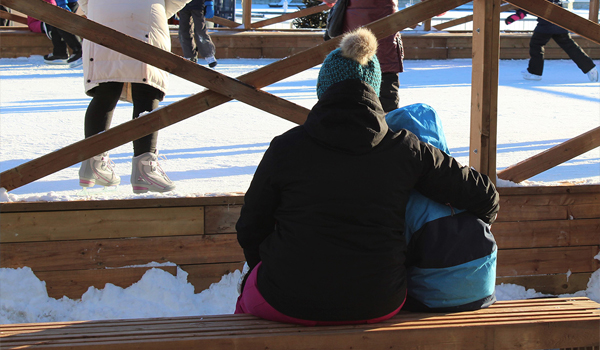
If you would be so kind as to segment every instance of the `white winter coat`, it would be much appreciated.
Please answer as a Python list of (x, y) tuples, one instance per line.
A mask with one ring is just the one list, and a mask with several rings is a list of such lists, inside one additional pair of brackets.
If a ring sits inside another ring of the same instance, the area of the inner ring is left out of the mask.
[[(191, 0), (79, 0), (79, 3), (87, 18), (167, 51), (171, 51), (171, 41), (168, 24), (168, 19), (187, 4)], [(86, 93), (103, 82), (146, 83), (166, 93), (168, 82), (168, 73), (157, 68), (124, 55), (88, 40), (83, 40), (83, 59), (84, 83)], [(130, 84), (125, 84), (124, 91), (121, 98), (131, 101), (130, 98), (125, 98), (130, 90)]]

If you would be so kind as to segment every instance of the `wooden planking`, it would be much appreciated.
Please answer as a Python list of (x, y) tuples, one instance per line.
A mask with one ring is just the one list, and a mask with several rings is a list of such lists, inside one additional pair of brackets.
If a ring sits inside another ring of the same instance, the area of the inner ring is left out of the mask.
[[(53, 271), (36, 271), (35, 274), (40, 280), (45, 282), (47, 291), (49, 297), (59, 299), (65, 296), (71, 299), (80, 299), (83, 294), (87, 291), (89, 287), (94, 287), (98, 289), (104, 289), (106, 284), (110, 283), (122, 288), (126, 288), (139, 281), (146, 272), (153, 267), (129, 267), (127, 268), (101, 269), (87, 270)], [(177, 266), (162, 266), (155, 267), (176, 275), (177, 271)]]
[(592, 273), (575, 273), (571, 274), (564, 273), (560, 274), (543, 275), (529, 276), (503, 277), (496, 278), (496, 285), (505, 284), (513, 284), (521, 286), (527, 289), (533, 289), (537, 292), (554, 295), (571, 294), (587, 289), (587, 285), (591, 277)]
[(573, 246), (592, 245), (600, 246), (600, 218), (593, 219), (569, 220), (533, 221), (507, 222), (497, 222), (492, 225), (492, 232), (500, 249)]
[[(600, 203), (600, 193), (596, 192), (578, 193), (571, 193), (564, 191), (561, 193), (550, 193), (546, 194), (542, 193), (538, 194), (528, 194), (524, 192), (522, 195), (514, 195), (506, 194), (503, 187), (499, 191), (501, 196), (500, 201), (500, 206), (520, 206), (524, 205), (539, 206), (563, 206), (579, 204), (591, 205)], [(520, 187), (520, 189), (526, 189), (526, 187)], [(589, 187), (591, 191), (595, 187)], [(562, 186), (558, 186), (560, 189)]]
[[(128, 267), (124, 268), (102, 269), (58, 271), (36, 271), (35, 274), (40, 280), (45, 282), (49, 298), (50, 297), (59, 299), (65, 296), (72, 299), (80, 299), (90, 286), (100, 289), (104, 289), (106, 282), (122, 288), (126, 288), (139, 281), (146, 272), (155, 267)], [(187, 281), (194, 286), (196, 293), (209, 288), (211, 284), (219, 282), (223, 276), (236, 270), (242, 270), (244, 262), (235, 262), (231, 263), (225, 263), (194, 265), (183, 265), (178, 267), (188, 274)], [(158, 268), (168, 272), (173, 275), (177, 275), (177, 266), (158, 266)]]
[(222, 205), (227, 206), (243, 204), (244, 196), (236, 193), (228, 196), (210, 197), (187, 197), (165, 198), (130, 199), (108, 200), (100, 200), (56, 202), (8, 202), (0, 203), (0, 213), (17, 212), (67, 211), (72, 210), (88, 210), (111, 209), (157, 208), (199, 206), (217, 206)]
[(501, 277), (506, 276), (519, 276), (534, 275), (566, 273), (569, 271), (572, 273), (593, 272), (600, 268), (599, 261), (593, 258), (600, 252), (600, 246), (578, 246), (574, 247), (537, 248), (527, 249), (499, 249), (498, 253), (497, 270), (497, 276)]
[[(217, 49), (216, 58), (284, 58), (284, 53), (289, 55), (298, 53), (323, 43), (323, 31), (276, 31), (257, 30), (246, 32), (218, 29), (214, 29), (209, 33)], [(405, 59), (439, 59), (472, 58), (472, 33), (417, 33), (405, 32), (402, 36), (405, 52)], [(0, 35), (2, 39), (2, 45), (0, 49), (0, 57), (4, 58), (27, 57), (34, 55), (44, 55), (52, 50), (51, 41), (43, 34), (29, 32), (26, 27), (0, 27)], [(529, 41), (532, 34), (524, 33), (502, 33), (500, 37), (500, 59), (529, 59)], [(600, 59), (600, 47), (595, 43), (574, 33), (573, 38), (592, 59)], [(568, 59), (567, 55), (553, 40), (546, 45), (545, 59)], [(183, 55), (176, 31), (171, 31), (172, 52), (178, 55)], [(288, 50), (277, 50), (284, 47)]]
[(3, 243), (20, 242), (74, 240), (91, 239), (125, 238), (134, 235), (138, 237), (197, 235), (202, 235), (204, 231), (204, 207), (178, 207), (174, 208), (118, 209), (101, 210), (63, 211), (59, 214), (55, 212), (23, 213), (4, 213), (0, 222), (0, 239)]
[(240, 215), (242, 205), (232, 205), (230, 206), (210, 206), (206, 207), (205, 215), (206, 217), (205, 230), (207, 234), (236, 233), (235, 226)]
[(195, 287), (195, 293), (198, 293), (210, 287), (211, 284), (219, 282), (223, 276), (238, 270), (242, 271), (244, 265), (244, 261), (215, 264), (191, 265), (186, 265), (180, 266), (181, 269), (188, 273), (187, 281)]
[[(131, 265), (142, 265), (153, 261), (159, 263), (172, 262), (178, 265), (237, 262), (246, 260), (234, 234), (225, 235), (167, 237), (112, 240), (103, 240), (27, 243), (8, 243), (0, 245), (0, 265), (9, 268), (28, 266), (35, 271), (48, 271), (82, 269), (95, 269), (109, 267), (119, 267)], [(599, 251), (599, 246), (585, 246), (519, 249), (500, 249), (498, 253), (498, 276), (511, 276), (565, 273), (569, 270), (573, 272), (592, 272), (600, 267), (594, 257)]]
[(402, 312), (391, 319), (377, 324), (350, 326), (320, 327), (306, 327), (263, 320), (250, 315), (227, 315), (127, 320), (118, 320), (11, 325), (0, 325), (3, 347), (26, 347), (32, 345), (37, 347), (100, 349), (129, 349), (133, 348), (154, 349), (196, 349), (200, 348), (221, 349), (381, 349), (437, 349), (441, 347), (449, 349), (516, 349), (597, 346), (600, 342), (597, 330), (600, 325), (600, 314), (597, 309), (598, 304), (586, 298), (557, 298), (504, 302), (498, 302), (485, 310), (448, 314), (425, 314)]
[(498, 216), (498, 221), (528, 221), (551, 220), (566, 220), (581, 219), (600, 218), (600, 204), (575, 204), (577, 205), (553, 206), (517, 205), (501, 207)]
[(77, 269), (101, 269), (109, 267), (119, 267), (131, 265), (141, 265), (153, 262), (163, 263), (170, 262), (180, 265), (244, 261), (244, 256), (235, 235), (229, 234), (224, 235), (182, 236), (147, 238), (67, 241), (22, 243), (0, 243), (0, 267), (13, 268), (27, 266), (36, 271), (72, 270)]

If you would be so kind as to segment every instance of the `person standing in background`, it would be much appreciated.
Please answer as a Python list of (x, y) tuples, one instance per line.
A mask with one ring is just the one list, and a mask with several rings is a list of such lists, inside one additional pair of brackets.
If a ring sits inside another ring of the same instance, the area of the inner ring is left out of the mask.
[(214, 15), (213, 0), (191, 0), (183, 9), (179, 11), (179, 39), (183, 52), (183, 56), (187, 59), (197, 63), (198, 54), (203, 57), (211, 68), (216, 67), (217, 63), (215, 56), (216, 51), (215, 46), (207, 32), (207, 28), (205, 19), (213, 18)]
[[(596, 83), (599, 79), (598, 72), (596, 66), (592, 60), (571, 37), (569, 31), (550, 22), (538, 17), (536, 26), (531, 37), (529, 45), (530, 60), (527, 69), (522, 71), (523, 78), (527, 80), (541, 80), (544, 66), (544, 60), (545, 46), (552, 38), (576, 64), (583, 73), (587, 75), (589, 80)], [(528, 13), (518, 8), (515, 14), (508, 16), (504, 22), (508, 25), (524, 18)], [(547, 0), (559, 6), (563, 6), (561, 0)]]
[[(92, 99), (85, 113), (85, 137), (87, 138), (109, 129), (114, 110), (120, 99), (133, 103), (133, 118), (137, 118), (143, 113), (156, 109), (164, 97), (167, 90), (169, 73), (90, 41), (86, 39), (83, 46), (83, 66), (85, 91)], [(171, 39), (167, 20), (183, 7), (190, 0), (80, 0), (80, 5), (89, 19), (104, 25), (166, 51), (171, 51)], [(133, 142), (134, 154), (132, 161), (131, 183), (134, 193), (157, 192), (166, 192), (174, 189), (175, 185), (161, 168), (158, 162), (157, 140), (159, 132), (154, 132)], [(89, 187), (99, 184), (105, 186), (113, 186), (120, 183), (120, 178), (115, 172), (107, 152), (83, 161), (79, 171), (80, 186)]]
[[(27, 22), (29, 29), (33, 32), (46, 34), (53, 44), (53, 52), (43, 56), (45, 63), (53, 65), (68, 65), (72, 68), (78, 67), (82, 65), (82, 47), (80, 38), (72, 34), (29, 16), (28, 15)], [(72, 12), (75, 13), (79, 6), (77, 1), (73, 0), (69, 2), (66, 0), (43, 0), (46, 2)], [(67, 47), (71, 48), (72, 54), (69, 55)]]
[[(378, 40), (378, 46), (377, 57), (381, 66), (382, 76), (380, 99), (383, 108), (386, 113), (398, 108), (400, 100), (399, 93), (399, 73), (404, 72), (403, 62), (404, 54), (400, 31), (385, 38)], [(344, 18), (344, 32), (348, 32), (357, 28), (395, 13), (398, 9), (398, 4), (397, 0), (343, 0), (348, 2)], [(323, 0), (329, 5), (335, 4), (337, 0)]]

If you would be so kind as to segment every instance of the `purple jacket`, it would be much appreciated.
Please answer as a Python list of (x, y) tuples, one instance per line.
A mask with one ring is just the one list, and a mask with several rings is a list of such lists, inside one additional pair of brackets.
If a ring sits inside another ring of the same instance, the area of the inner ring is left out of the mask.
[[(397, 0), (348, 0), (348, 4), (344, 21), (344, 32), (350, 31), (354, 29), (380, 19), (397, 12)], [(382, 72), (387, 73), (396, 73), (403, 72), (403, 61), (404, 55), (401, 36), (399, 32), (389, 36), (378, 41), (379, 45), (377, 56), (380, 63)]]

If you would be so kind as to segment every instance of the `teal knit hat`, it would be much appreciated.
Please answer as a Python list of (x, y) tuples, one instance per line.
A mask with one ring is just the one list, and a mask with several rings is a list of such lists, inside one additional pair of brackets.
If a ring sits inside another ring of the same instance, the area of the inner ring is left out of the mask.
[(381, 78), (381, 72), (379, 62), (376, 56), (377, 46), (377, 40), (370, 30), (362, 28), (345, 34), (340, 44), (340, 47), (331, 52), (324, 61), (319, 72), (317, 83), (317, 95), (319, 99), (330, 86), (338, 82), (351, 79), (358, 79), (365, 82), (371, 86), (379, 96), (380, 92)]

